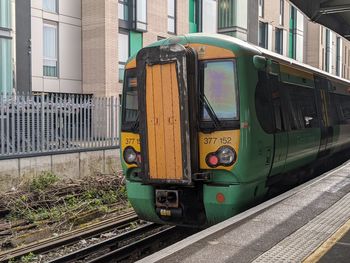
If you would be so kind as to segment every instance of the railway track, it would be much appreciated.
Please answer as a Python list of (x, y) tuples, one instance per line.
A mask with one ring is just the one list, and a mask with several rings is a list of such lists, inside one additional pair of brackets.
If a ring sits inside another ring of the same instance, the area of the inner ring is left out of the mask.
[(174, 226), (165, 226), (152, 223), (148, 224), (133, 230), (109, 239), (72, 253), (50, 261), (48, 263), (86, 262), (91, 263), (97, 263), (118, 262), (125, 261), (132, 262), (158, 250), (176, 242), (185, 237), (194, 233), (193, 230), (186, 229)]
[(6, 261), (10, 259), (17, 259), (30, 253), (38, 254), (41, 253), (46, 253), (50, 251), (59, 247), (72, 244), (79, 241), (83, 239), (90, 238), (112, 230), (113, 229), (120, 228), (129, 224), (137, 220), (138, 218), (135, 212), (131, 211), (117, 217), (102, 221), (88, 226), (82, 229), (78, 229), (61, 235), (59, 236), (50, 238), (8, 251), (0, 253), (0, 262)]

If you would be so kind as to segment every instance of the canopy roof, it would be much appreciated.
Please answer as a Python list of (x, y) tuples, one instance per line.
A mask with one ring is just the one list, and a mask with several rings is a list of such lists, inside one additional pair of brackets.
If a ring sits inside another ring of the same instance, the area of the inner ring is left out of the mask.
[(341, 35), (349, 40), (350, 40), (350, 0), (288, 0), (298, 8), (305, 14), (313, 21), (323, 25), (327, 27)]

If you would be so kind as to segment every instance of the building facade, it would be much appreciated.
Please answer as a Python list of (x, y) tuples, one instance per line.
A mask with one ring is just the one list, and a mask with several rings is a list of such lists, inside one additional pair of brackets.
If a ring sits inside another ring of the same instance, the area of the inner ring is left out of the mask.
[(82, 81), (81, 34), (82, 30), (81, 9), (81, 1), (59, 0), (34, 0), (28, 1), (16, 0), (16, 29), (18, 37), (16, 43), (17, 59), (17, 83), (16, 87), (18, 91), (41, 93), (82, 93)]
[(164, 0), (105, 0), (101, 1), (89, 0), (82, 1), (83, 58), (83, 88), (84, 92), (101, 95), (116, 96), (121, 94), (125, 63), (129, 57), (135, 54), (138, 50), (147, 45), (160, 39), (174, 36), (178, 34), (183, 34), (188, 33), (189, 25), (188, 15), (189, 11), (188, 1)]
[(121, 95), (124, 67), (127, 59), (143, 47), (160, 39), (194, 32), (219, 33), (233, 36), (311, 65), (345, 78), (350, 78), (350, 47), (349, 42), (333, 32), (317, 24), (311, 22), (299, 11), (285, 0), (131, 0), (0, 0), (0, 92), (21, 92), (86, 94), (100, 96), (117, 96)]

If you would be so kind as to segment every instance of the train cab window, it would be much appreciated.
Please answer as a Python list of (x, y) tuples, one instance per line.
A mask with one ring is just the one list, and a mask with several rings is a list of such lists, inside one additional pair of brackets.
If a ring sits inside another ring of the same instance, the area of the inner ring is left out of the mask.
[(201, 102), (201, 120), (205, 122), (209, 122), (213, 121), (211, 115), (213, 115), (222, 122), (235, 120), (239, 120), (238, 103), (238, 85), (236, 69), (236, 62), (233, 60), (224, 60), (220, 61), (207, 61), (202, 63), (201, 68), (201, 92), (204, 96), (206, 102)]
[(135, 122), (137, 121), (138, 115), (138, 99), (137, 82), (136, 71), (137, 70), (133, 69), (131, 70), (127, 70), (125, 74), (123, 97), (122, 120), (125, 127), (130, 127), (134, 126)]

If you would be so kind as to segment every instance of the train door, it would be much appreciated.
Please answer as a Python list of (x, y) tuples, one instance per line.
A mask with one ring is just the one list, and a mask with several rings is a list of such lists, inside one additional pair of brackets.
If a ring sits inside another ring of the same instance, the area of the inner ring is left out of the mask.
[(288, 145), (288, 135), (286, 127), (286, 119), (284, 107), (284, 95), (280, 85), (280, 75), (279, 64), (272, 61), (270, 73), (268, 75), (268, 81), (269, 91), (271, 95), (271, 100), (273, 109), (274, 129), (274, 152), (272, 160), (272, 165), (271, 174), (275, 175), (278, 174), (282, 174), (284, 170), (286, 160)]
[(316, 90), (317, 106), (319, 117), (321, 121), (320, 123), (321, 129), (321, 137), (318, 157), (327, 156), (330, 152), (331, 146), (332, 148), (333, 136), (334, 130), (330, 118), (330, 114), (333, 109), (329, 108), (331, 104), (329, 91), (331, 88), (331, 82), (327, 79), (319, 75), (315, 75), (314, 77)]
[(186, 73), (187, 69), (187, 51), (185, 46), (175, 44), (170, 46), (152, 47), (146, 48), (140, 51), (137, 56), (137, 70), (139, 73), (137, 77), (140, 90), (139, 102), (140, 108), (145, 109), (145, 111), (140, 112), (140, 138), (142, 153), (141, 171), (144, 182), (162, 183), (191, 184), (191, 148), (190, 135), (191, 133), (189, 117), (188, 89)]

